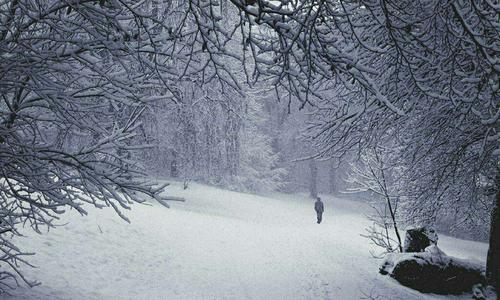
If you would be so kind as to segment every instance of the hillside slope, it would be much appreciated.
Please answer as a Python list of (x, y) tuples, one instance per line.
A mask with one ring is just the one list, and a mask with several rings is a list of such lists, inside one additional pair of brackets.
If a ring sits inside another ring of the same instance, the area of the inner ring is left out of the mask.
[[(145, 205), (133, 205), (133, 209), (126, 212), (132, 224), (124, 222), (110, 210), (89, 209), (89, 216), (82, 218), (73, 211), (64, 216), (60, 223), (69, 222), (66, 226), (57, 228), (44, 235), (38, 235), (26, 230), (27, 237), (16, 240), (21, 248), (38, 253), (30, 259), (38, 268), (25, 270), (28, 277), (42, 281), (43, 285), (33, 288), (19, 288), (8, 299), (359, 299), (372, 297), (382, 299), (444, 299), (444, 296), (426, 295), (401, 286), (390, 278), (379, 275), (377, 271), (379, 262), (370, 256), (368, 240), (359, 235), (369, 223), (364, 216), (368, 209), (366, 204), (324, 196), (325, 208), (324, 223), (316, 225), (313, 204), (307, 197), (275, 194), (271, 198), (227, 191), (193, 183), (188, 190), (182, 190), (178, 184), (169, 189), (169, 194), (186, 198), (186, 203), (172, 203), (172, 209), (167, 209), (156, 203)], [(484, 260), (487, 248), (485, 244), (442, 237), (440, 241), (442, 249), (452, 255), (468, 258)]]

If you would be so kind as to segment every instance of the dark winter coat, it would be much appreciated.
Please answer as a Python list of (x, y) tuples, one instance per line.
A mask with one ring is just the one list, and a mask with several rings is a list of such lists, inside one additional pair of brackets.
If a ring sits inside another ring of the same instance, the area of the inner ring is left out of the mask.
[(315, 211), (318, 213), (323, 213), (324, 209), (324, 206), (322, 201), (316, 201), (315, 204)]

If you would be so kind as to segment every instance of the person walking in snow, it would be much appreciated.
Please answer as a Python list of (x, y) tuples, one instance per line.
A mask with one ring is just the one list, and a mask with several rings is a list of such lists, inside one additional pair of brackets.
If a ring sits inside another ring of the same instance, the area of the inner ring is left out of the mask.
[(317, 197), (316, 199), (315, 206), (315, 210), (317, 214), (317, 224), (320, 224), (322, 220), (322, 215), (324, 211), (324, 206), (323, 202), (322, 202), (320, 197)]

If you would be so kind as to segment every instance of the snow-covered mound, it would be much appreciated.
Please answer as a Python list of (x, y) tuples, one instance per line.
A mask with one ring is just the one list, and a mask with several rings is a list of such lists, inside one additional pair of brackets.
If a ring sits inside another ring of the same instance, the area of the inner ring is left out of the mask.
[(472, 291), (474, 286), (485, 284), (485, 268), (483, 263), (451, 257), (447, 255), (439, 249), (437, 245), (434, 244), (426, 248), (424, 252), (393, 253), (386, 256), (379, 271), (383, 275), (388, 274), (399, 282), (404, 285), (423, 292), (429, 292), (443, 294), (460, 294)]
[[(132, 210), (125, 212), (132, 224), (125, 223), (110, 209), (89, 209), (89, 216), (81, 217), (75, 212), (68, 212), (59, 223), (69, 223), (40, 236), (26, 229), (27, 237), (18, 239), (16, 243), (25, 250), (38, 253), (30, 259), (39, 268), (33, 269), (23, 268), (28, 278), (42, 281), (42, 285), (31, 289), (25, 287), (17, 289), (9, 299), (358, 299), (371, 297), (381, 299), (449, 299), (443, 296), (423, 294), (400, 285), (393, 279), (378, 273), (380, 261), (372, 258), (368, 240), (360, 236), (369, 222), (364, 216), (370, 210), (364, 203), (321, 195), (326, 207), (322, 225), (317, 225), (312, 201), (305, 196), (295, 196), (280, 194), (265, 197), (227, 191), (194, 183), (184, 191), (180, 185), (174, 184), (168, 191), (171, 196), (185, 197), (186, 202), (173, 202), (170, 210), (153, 201), (147, 205), (133, 205)], [(485, 260), (487, 244), (440, 237), (440, 246), (444, 251), (458, 257)]]

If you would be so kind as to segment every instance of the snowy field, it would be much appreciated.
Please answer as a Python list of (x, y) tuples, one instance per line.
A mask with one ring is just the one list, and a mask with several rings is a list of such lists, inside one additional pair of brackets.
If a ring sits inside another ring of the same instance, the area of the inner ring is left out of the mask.
[[(168, 189), (170, 195), (185, 197), (186, 203), (172, 202), (170, 210), (156, 203), (145, 205), (133, 205), (133, 209), (126, 212), (132, 224), (125, 223), (110, 209), (103, 210), (89, 209), (89, 216), (81, 217), (74, 212), (66, 214), (60, 223), (69, 223), (40, 236), (26, 229), (27, 238), (18, 239), (17, 243), (22, 249), (38, 253), (29, 260), (36, 265), (36, 269), (25, 268), (26, 276), (42, 281), (42, 285), (31, 289), (22, 286), (5, 299), (413, 299), (452, 299), (461, 298), (423, 294), (401, 286), (390, 278), (378, 274), (378, 260), (371, 258), (369, 241), (359, 235), (369, 223), (363, 215), (370, 210), (363, 203), (324, 196), (325, 207), (324, 224), (316, 224), (312, 201), (305, 196), (273, 194), (271, 198), (227, 191), (192, 183), (187, 191), (176, 185)], [(441, 236), (439, 244), (444, 252), (461, 257), (485, 261), (487, 244), (460, 240)]]

